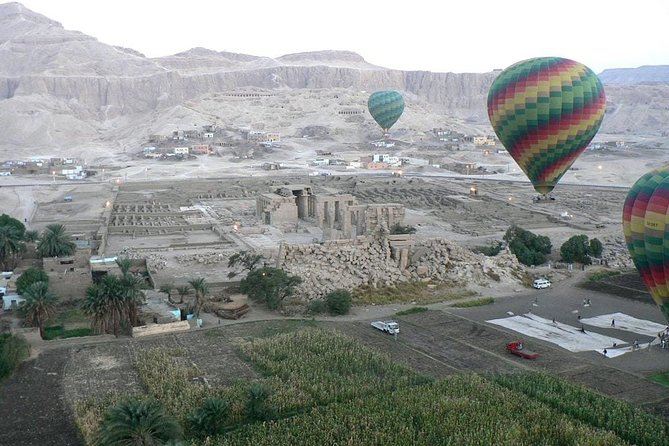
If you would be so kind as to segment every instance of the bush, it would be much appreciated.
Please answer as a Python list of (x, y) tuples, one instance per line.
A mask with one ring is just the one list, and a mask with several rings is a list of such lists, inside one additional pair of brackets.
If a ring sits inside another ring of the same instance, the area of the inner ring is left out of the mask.
[(325, 313), (328, 309), (327, 305), (325, 301), (321, 299), (319, 299), (311, 302), (309, 306), (309, 312), (313, 314), (320, 314)]
[(329, 293), (326, 297), (325, 300), (328, 309), (331, 314), (338, 315), (343, 315), (348, 313), (351, 307), (352, 303), (352, 296), (350, 291), (343, 289), (339, 289)]
[(17, 294), (21, 294), (32, 284), (38, 282), (44, 282), (48, 283), (49, 278), (46, 272), (42, 269), (34, 267), (32, 267), (23, 272), (16, 281)]
[(502, 250), (504, 245), (501, 241), (497, 241), (492, 243), (488, 246), (479, 246), (474, 248), (473, 251), (474, 252), (483, 254), (489, 257), (493, 257), (499, 254)]
[(191, 432), (196, 436), (201, 437), (205, 437), (217, 435), (223, 433), (230, 414), (230, 406), (228, 402), (219, 398), (209, 398), (204, 404), (188, 417)]
[(395, 316), (402, 316), (420, 313), (428, 311), (428, 307), (415, 307), (405, 310), (399, 311), (395, 313)]
[(62, 325), (54, 325), (56, 326), (45, 327), (45, 333), (44, 340), (62, 339), (67, 338), (89, 336), (93, 335), (91, 328), (87, 327), (65, 330)]
[(10, 376), (21, 361), (28, 357), (30, 349), (29, 345), (25, 339), (21, 337), (5, 334), (0, 335), (0, 381)]
[(494, 298), (490, 297), (484, 297), (486, 298), (481, 298), (473, 300), (455, 303), (451, 306), (461, 308), (468, 308), (482, 306), (494, 303)]
[(413, 234), (417, 231), (415, 227), (414, 226), (406, 225), (402, 225), (399, 223), (395, 223), (390, 229), (390, 234), (392, 235), (405, 234)]

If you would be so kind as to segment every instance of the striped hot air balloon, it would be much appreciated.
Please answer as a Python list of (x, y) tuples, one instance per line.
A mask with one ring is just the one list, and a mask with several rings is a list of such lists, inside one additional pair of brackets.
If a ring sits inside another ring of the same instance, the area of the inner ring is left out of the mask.
[(622, 219), (625, 240), (632, 259), (654, 301), (660, 308), (665, 317), (669, 322), (669, 164), (659, 169), (654, 170), (640, 177), (629, 191), (624, 203)]
[(594, 72), (582, 64), (568, 59), (553, 57), (540, 57), (516, 63), (502, 72), (491, 85), (487, 99), (489, 119), (496, 134), (504, 146), (530, 180), (537, 192), (545, 195), (552, 191), (560, 179), (595, 136), (604, 117), (606, 100), (602, 84)]
[(404, 100), (401, 94), (396, 91), (378, 91), (369, 96), (368, 103), (368, 109), (371, 115), (386, 134), (393, 125), (394, 125), (401, 116), (404, 110)]

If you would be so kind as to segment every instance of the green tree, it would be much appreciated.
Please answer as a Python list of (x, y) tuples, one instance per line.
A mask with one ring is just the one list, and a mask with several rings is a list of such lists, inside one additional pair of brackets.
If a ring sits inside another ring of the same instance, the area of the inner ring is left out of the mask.
[(25, 289), (23, 295), (25, 300), (21, 305), (21, 310), (27, 322), (38, 326), (40, 331), (40, 335), (44, 340), (44, 333), (46, 324), (55, 314), (55, 306), (57, 299), (55, 295), (49, 291), (47, 282), (34, 282)]
[(25, 225), (17, 219), (3, 213), (0, 217), (0, 226), (7, 226), (14, 227), (18, 232), (20, 238), (23, 238), (26, 230)]
[(593, 257), (597, 258), (601, 258), (601, 257), (603, 250), (603, 246), (601, 242), (597, 238), (593, 238), (592, 240), (591, 238), (589, 245), (590, 249), (590, 253)]
[(37, 245), (37, 252), (42, 257), (57, 257), (73, 255), (76, 250), (76, 244), (71, 240), (71, 236), (65, 232), (65, 226), (61, 224), (49, 224), (44, 230), (41, 235)]
[(158, 402), (148, 401), (129, 400), (112, 408), (105, 414), (100, 427), (94, 438), (94, 444), (98, 446), (155, 446), (164, 444), (169, 441), (180, 440), (183, 436), (183, 431), (177, 420), (166, 413), (165, 409)]
[(130, 274), (124, 277), (120, 277), (112, 274), (106, 274), (99, 283), (89, 287), (86, 292), (86, 296), (82, 305), (82, 311), (91, 318), (91, 328), (98, 333), (105, 333), (110, 332), (119, 337), (122, 326), (130, 327), (138, 324), (138, 307), (143, 304), (143, 295), (141, 291), (143, 281), (137, 276)]
[(241, 282), (240, 290), (254, 300), (266, 303), (271, 310), (278, 308), (285, 298), (292, 294), (296, 286), (303, 282), (299, 276), (289, 276), (284, 270), (271, 267), (265, 267), (251, 271)]
[(160, 285), (159, 290), (161, 292), (167, 294), (168, 298), (168, 301), (171, 300), (171, 293), (175, 286), (171, 283), (165, 283)]
[(590, 245), (588, 242), (588, 237), (585, 235), (575, 235), (570, 238), (565, 242), (564, 242), (560, 248), (560, 252), (562, 260), (569, 263), (577, 262), (585, 264), (591, 264), (590, 251)]
[(394, 235), (405, 234), (412, 234), (416, 233), (417, 229), (413, 226), (407, 225), (401, 225), (398, 221), (398, 223), (393, 224), (390, 229), (390, 234)]
[(14, 225), (5, 225), (0, 227), (0, 263), (4, 271), (13, 269), (17, 263), (19, 255), (25, 248), (22, 238), (22, 234)]
[(179, 295), (180, 299), (179, 304), (183, 303), (184, 297), (188, 296), (189, 295), (191, 290), (189, 285), (185, 284), (187, 285), (183, 285), (176, 287), (176, 290)]
[(325, 298), (326, 304), (328, 309), (331, 314), (338, 315), (343, 315), (348, 313), (351, 307), (352, 303), (352, 296), (349, 290), (343, 289), (337, 289), (327, 294)]
[(503, 238), (507, 243), (510, 250), (516, 257), (520, 263), (527, 265), (538, 265), (543, 264), (546, 260), (546, 255), (550, 254), (552, 249), (552, 245), (549, 238), (545, 236), (538, 236), (516, 225), (512, 225), (507, 231)]
[(243, 271), (254, 271), (256, 268), (264, 258), (261, 254), (253, 254), (246, 250), (233, 254), (228, 260), (228, 267), (237, 269), (228, 273), (228, 277), (230, 278), (234, 277)]
[(194, 412), (188, 416), (188, 421), (190, 425), (190, 430), (195, 435), (201, 437), (213, 436), (223, 433), (230, 414), (230, 406), (226, 401), (219, 398), (210, 398), (199, 408)]
[(124, 291), (124, 307), (127, 317), (127, 321), (131, 326), (135, 326), (139, 325), (139, 309), (145, 302), (143, 290), (145, 286), (144, 278), (139, 275), (129, 273), (119, 278)]
[(30, 267), (19, 276), (16, 281), (17, 294), (23, 294), (26, 289), (32, 284), (38, 282), (43, 282), (48, 283), (49, 279), (47, 273), (43, 269), (35, 267)]
[(26, 230), (24, 234), (23, 239), (25, 242), (33, 243), (38, 241), (39, 239), (39, 232), (35, 230)]
[(132, 262), (130, 258), (126, 257), (119, 257), (116, 259), (116, 263), (121, 271), (121, 276), (126, 276), (130, 273), (130, 269), (132, 265)]
[(205, 278), (200, 277), (198, 278), (192, 279), (188, 282), (193, 289), (195, 294), (195, 306), (194, 310), (196, 318), (199, 318), (200, 313), (204, 305), (206, 300), (206, 296), (209, 291), (208, 285)]

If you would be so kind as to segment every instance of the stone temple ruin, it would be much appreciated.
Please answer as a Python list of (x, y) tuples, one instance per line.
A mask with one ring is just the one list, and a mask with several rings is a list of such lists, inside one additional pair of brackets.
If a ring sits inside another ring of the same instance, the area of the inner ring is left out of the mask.
[(280, 186), (271, 193), (264, 193), (257, 197), (256, 204), (256, 214), (261, 224), (271, 225), (281, 228), (295, 227), (299, 220), (312, 223), (323, 230), (324, 240), (350, 239), (375, 233), (383, 221), (389, 228), (396, 224), (402, 224), (405, 214), (404, 205), (394, 203), (378, 204), (359, 204), (356, 198), (352, 194), (331, 193), (317, 194), (313, 192), (312, 187), (307, 185), (296, 184)]

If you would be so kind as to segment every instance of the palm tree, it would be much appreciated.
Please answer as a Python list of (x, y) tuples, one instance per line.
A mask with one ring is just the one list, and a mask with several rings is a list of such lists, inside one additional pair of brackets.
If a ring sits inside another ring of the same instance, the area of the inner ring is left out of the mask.
[(26, 230), (23, 237), (23, 240), (27, 242), (33, 243), (38, 241), (39, 239), (39, 235), (38, 231), (34, 230)]
[(105, 332), (111, 331), (117, 337), (119, 336), (121, 324), (127, 321), (128, 311), (126, 305), (127, 296), (126, 289), (122, 281), (118, 276), (111, 274), (106, 274), (99, 283), (88, 288), (85, 300), (81, 307), (84, 313), (92, 317), (92, 326), (93, 330)]
[(166, 413), (164, 408), (158, 402), (148, 401), (129, 400), (114, 407), (107, 412), (94, 439), (94, 444), (101, 446), (154, 446), (168, 443), (175, 444), (174, 440), (180, 440), (183, 436), (183, 431), (177, 420)]
[(116, 258), (116, 262), (120, 269), (122, 274), (122, 276), (126, 276), (130, 273), (130, 269), (132, 265), (132, 261), (127, 257)]
[(145, 283), (144, 279), (140, 276), (130, 273), (129, 273), (119, 279), (124, 290), (124, 306), (127, 317), (127, 320), (131, 326), (136, 326), (139, 322), (139, 307), (144, 304), (144, 295), (142, 291)]
[(85, 299), (82, 304), (82, 311), (91, 318), (91, 329), (96, 333), (104, 333), (109, 331), (108, 322), (109, 307), (106, 299), (102, 292), (102, 288), (96, 285), (87, 287)]
[(208, 285), (205, 278), (200, 277), (187, 281), (191, 286), (195, 292), (195, 314), (196, 318), (199, 318), (199, 314), (205, 302), (206, 295), (208, 292)]
[(76, 249), (76, 244), (71, 240), (71, 236), (65, 232), (65, 226), (61, 224), (49, 224), (42, 233), (39, 241), (37, 245), (37, 251), (41, 257), (52, 257), (73, 255)]
[(184, 297), (190, 294), (190, 288), (188, 284), (176, 287), (176, 290), (180, 297), (180, 299), (179, 303), (182, 304), (183, 302)]
[(9, 225), (0, 226), (0, 261), (2, 264), (3, 270), (6, 270), (10, 260), (14, 258), (17, 254), (21, 252), (23, 244), (20, 232), (16, 227)]
[(33, 324), (38, 324), (40, 331), (40, 336), (44, 339), (44, 334), (46, 322), (54, 316), (55, 312), (55, 306), (57, 299), (55, 295), (48, 290), (48, 283), (40, 281), (29, 285), (24, 291), (23, 295), (25, 299), (21, 307), (23, 313), (27, 321)]

